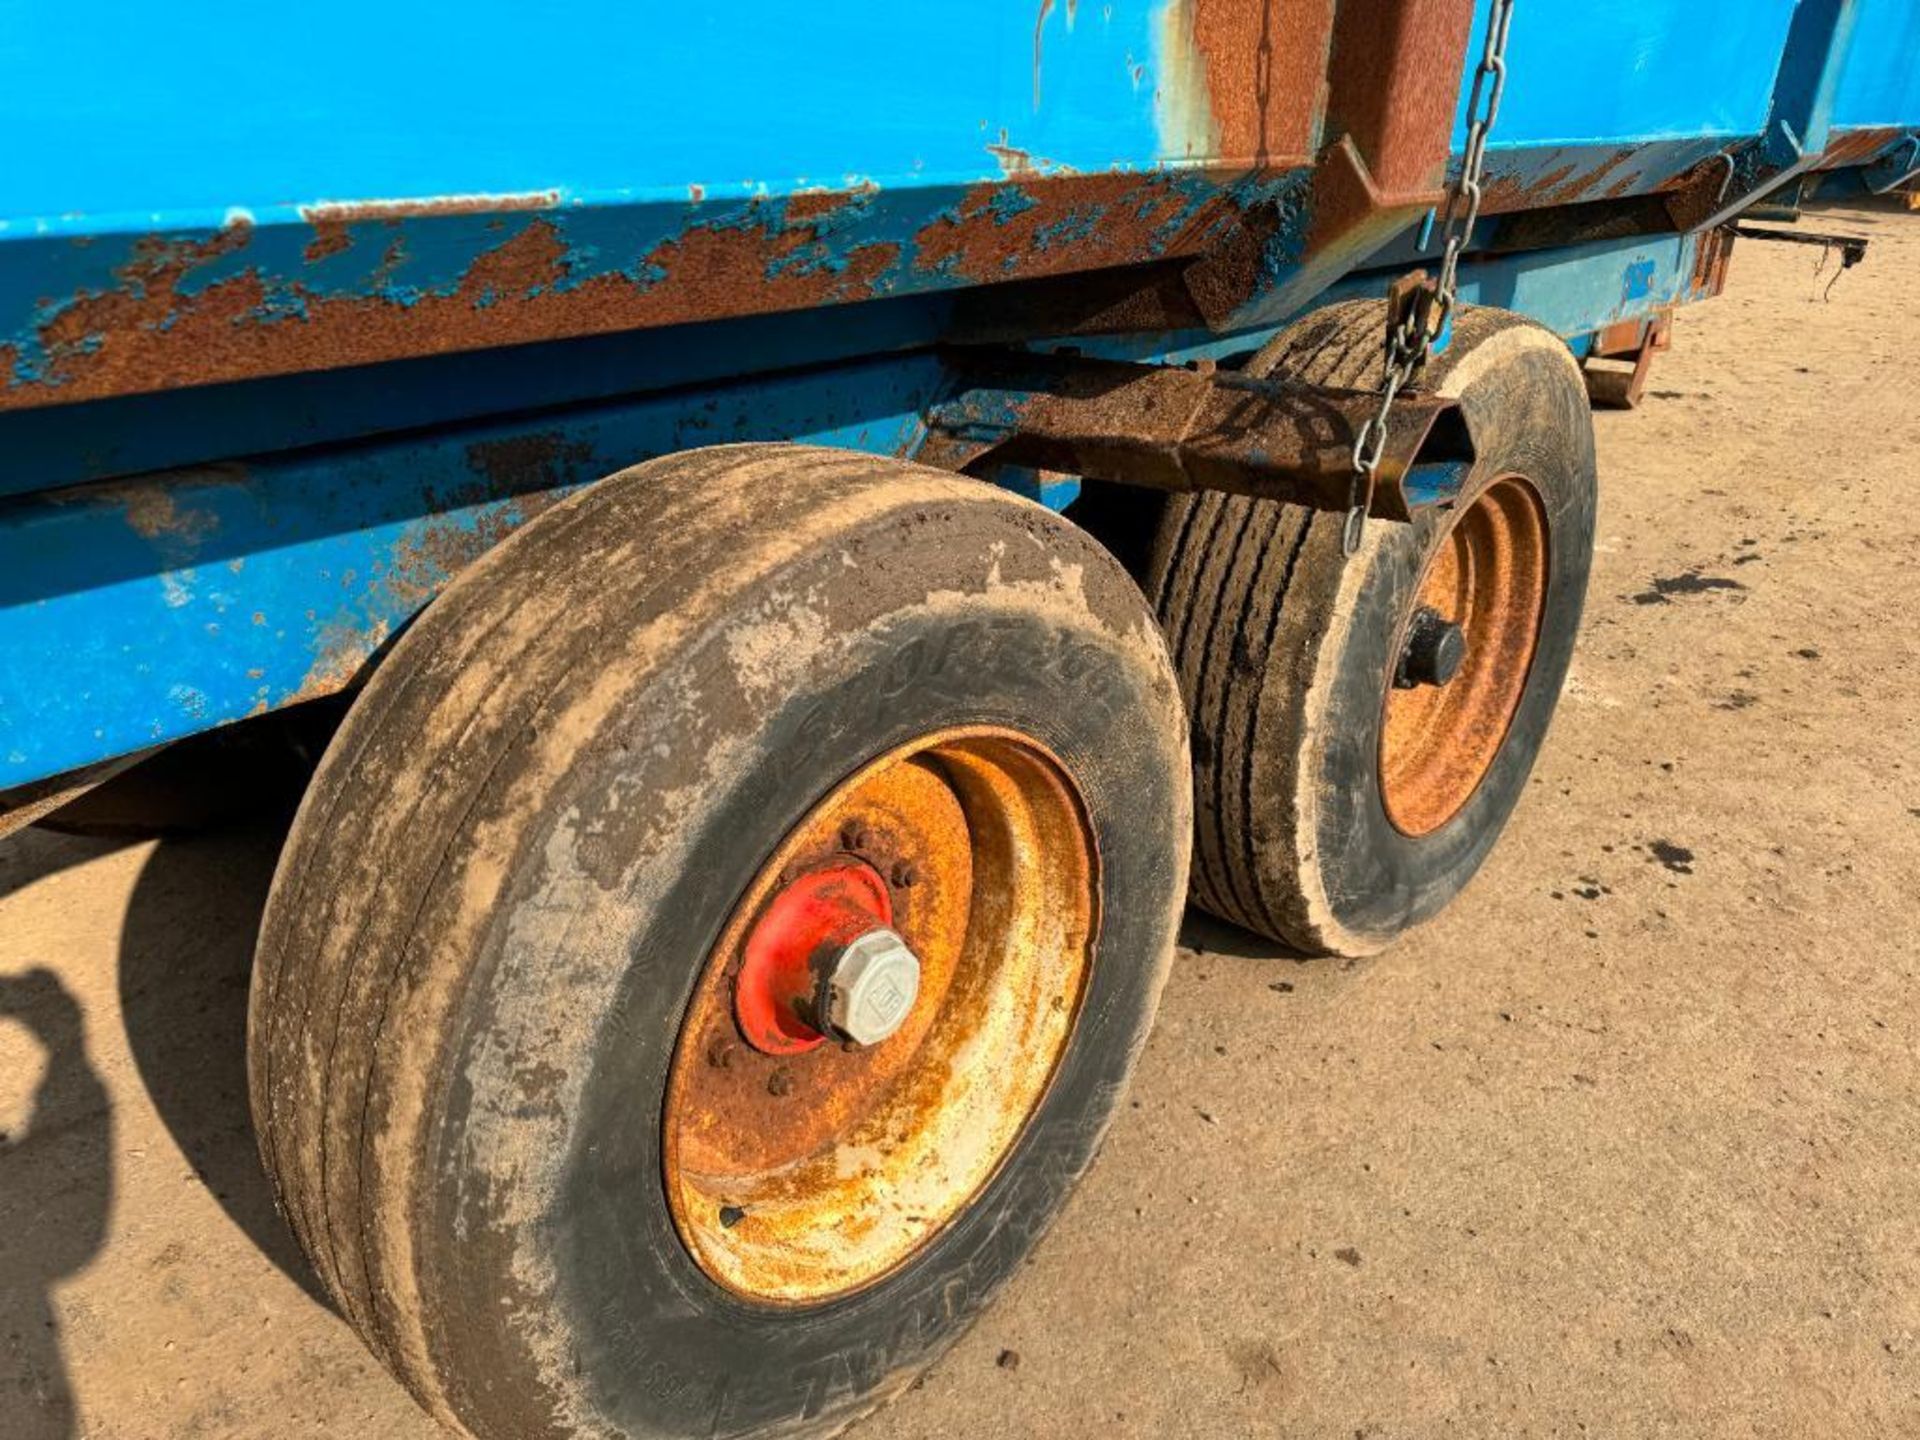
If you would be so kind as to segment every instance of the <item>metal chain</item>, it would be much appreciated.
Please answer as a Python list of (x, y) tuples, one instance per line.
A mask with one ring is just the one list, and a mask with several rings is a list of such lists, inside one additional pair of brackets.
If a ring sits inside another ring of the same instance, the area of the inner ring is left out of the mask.
[(1352, 454), (1353, 475), (1343, 536), (1343, 550), (1350, 556), (1360, 548), (1386, 441), (1388, 420), (1398, 394), (1410, 384), (1436, 347), (1444, 350), (1455, 305), (1459, 259), (1478, 220), (1482, 200), (1487, 141), (1498, 114), (1507, 75), (1505, 53), (1515, 0), (1491, 0), (1485, 46), (1472, 86), (1468, 109), (1469, 123), (1460, 177), (1449, 189), (1442, 215), (1443, 248), (1438, 281), (1421, 297), (1390, 317), (1386, 345), (1386, 372), (1382, 383), (1379, 408), (1359, 431)]

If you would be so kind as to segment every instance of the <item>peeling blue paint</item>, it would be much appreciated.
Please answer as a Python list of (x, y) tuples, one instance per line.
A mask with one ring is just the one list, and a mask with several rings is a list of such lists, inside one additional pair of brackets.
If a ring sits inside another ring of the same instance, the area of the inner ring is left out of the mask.
[(1623, 305), (1643, 300), (1652, 292), (1657, 265), (1653, 259), (1635, 261), (1628, 265), (1623, 278), (1622, 291)]
[[(0, 768), (0, 789), (336, 688), (450, 578), (445, 557), (474, 553), (572, 488), (652, 454), (740, 439), (803, 439), (895, 455), (910, 454), (921, 436), (920, 417), (950, 383), (940, 359), (926, 352), (614, 401), (341, 451), (309, 451), (232, 467), (20, 497), (0, 505), (0, 742), (10, 757)], [(1524, 310), (1573, 337), (1686, 297), (1696, 241), (1675, 236), (1470, 263), (1461, 276), (1463, 300)], [(1145, 336), (1084, 348), (1168, 361), (1253, 349), (1270, 331), (1230, 337)], [(1078, 494), (1070, 479), (1035, 476), (1015, 487), (1057, 509)], [(1325, 298), (1381, 294), (1395, 271), (1353, 276)], [(513, 461), (489, 473), (487, 446)], [(48, 673), (74, 677), (73, 688), (45, 684)], [(77, 713), (101, 722), (91, 731), (70, 723)]]
[[(566, 198), (504, 213), (361, 214), (348, 207), (261, 206), (246, 229), (187, 227), (86, 236), (0, 233), (0, 343), (10, 357), (9, 383), (58, 391), (109, 338), (87, 317), (106, 296), (151, 301), (161, 313), (129, 316), (116, 306), (110, 323), (166, 333), (237, 284), (256, 297), (228, 323), (242, 327), (306, 329), (326, 306), (372, 301), (408, 312), (430, 302), (458, 302), (476, 316), (617, 279), (639, 298), (670, 283), (697, 286), (703, 269), (689, 248), (734, 238), (762, 249), (764, 279), (846, 275), (859, 263), (862, 283), (841, 300), (949, 288), (978, 282), (955, 255), (928, 252), (973, 223), (1006, 228), (1041, 205), (1036, 187), (1073, 184), (1077, 176), (1063, 174), (996, 185), (981, 196), (987, 177), (935, 183), (924, 179), (891, 191), (868, 185), (826, 196), (811, 190), (778, 195), (579, 204)], [(1043, 229), (1035, 246), (1010, 245), (1004, 267), (1015, 271), (1041, 254), (1086, 249), (1086, 264), (1138, 261), (1163, 256), (1209, 206), (1219, 211), (1214, 237), (1271, 189), (1277, 179), (1146, 169), (1109, 199), (1088, 200)], [(1115, 255), (1100, 247), (1119, 217), (1159, 217), (1138, 252)], [(692, 308), (754, 302), (750, 276), (740, 275), (731, 290), (687, 301)], [(532, 273), (513, 273), (529, 256), (541, 262)], [(326, 356), (313, 356), (301, 367), (326, 366)]]

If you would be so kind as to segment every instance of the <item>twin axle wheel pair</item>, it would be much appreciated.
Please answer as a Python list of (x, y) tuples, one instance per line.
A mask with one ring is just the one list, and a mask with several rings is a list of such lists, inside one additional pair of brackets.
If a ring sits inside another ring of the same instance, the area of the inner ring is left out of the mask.
[[(646, 463), (556, 508), (475, 564), (403, 636), (347, 716), (295, 820), (263, 924), (249, 1019), (254, 1114), (282, 1206), (339, 1309), (424, 1406), (481, 1439), (827, 1433), (890, 1397), (945, 1348), (1011, 1275), (1093, 1157), (1146, 1037), (1187, 894), (1216, 913), (1307, 949), (1361, 952), (1437, 909), (1477, 867), (1518, 795), (1567, 666), (1592, 540), (1593, 456), (1579, 373), (1557, 340), (1509, 316), (1470, 313), (1428, 375), (1469, 409), (1484, 462), (1478, 489), (1451, 514), (1371, 529), (1357, 556), (1340, 552), (1340, 516), (1211, 495), (1169, 504), (1145, 588), (1073, 524), (976, 481), (849, 453), (780, 446), (723, 447)], [(1323, 311), (1280, 337), (1255, 364), (1328, 384), (1366, 384), (1380, 346), (1378, 306)]]

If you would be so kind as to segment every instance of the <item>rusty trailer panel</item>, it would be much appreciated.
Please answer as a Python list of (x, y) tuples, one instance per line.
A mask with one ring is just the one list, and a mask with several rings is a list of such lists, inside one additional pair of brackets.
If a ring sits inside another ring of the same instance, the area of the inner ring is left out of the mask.
[[(5, 76), (12, 127), (65, 137), (18, 154), (0, 198), (0, 411), (759, 314), (1170, 264), (1201, 321), (1218, 333), (1277, 323), (1420, 219), (1437, 198), (1459, 136), (1462, 70), (1480, 17), (1472, 0), (1188, 0), (1083, 7), (1073, 0), (975, 6), (965, 21), (853, 5), (797, 33), (746, 5), (694, 24), (591, 4), (579, 19), (610, 42), (566, 51), (575, 83), (530, 97), (518, 71), (556, 43), (495, 0), (458, 86), (425, 80), (405, 55), (329, 40), (313, 63), (339, 84), (294, 107), (243, 87), (209, 127), (201, 97), (168, 79), (166, 36), (108, 45), (97, 80), (126, 98), (106, 111), (35, 70)], [(1492, 158), (1489, 213), (1512, 214), (1660, 194), (1673, 228), (1694, 229), (1816, 167), (1868, 165), (1905, 144), (1919, 113), (1913, 78), (1875, 55), (1849, 66), (1856, 21), (1877, 36), (1912, 0), (1636, 0), (1628, 6), (1522, 11), (1514, 29), (1511, 90)], [(13, 55), (62, 46), (84, 54), (101, 28), (95, 12), (35, 7)], [(522, 96), (511, 131), (487, 96)], [(417, 100), (367, 102), (390, 86)], [(932, 55), (945, 83), (921, 83)], [(234, 39), (230, 67), (254, 57)]]
[[(953, 438), (942, 423), (996, 389), (955, 359), (961, 342), (1139, 364), (1232, 363), (1313, 304), (1373, 294), (1434, 255), (1425, 222), (1459, 158), (1466, 77), (1482, 46), (1487, 0), (1005, 0), (966, 8), (834, 5), (798, 24), (758, 0), (698, 15), (586, 0), (559, 30), (503, 0), (465, 6), (456, 36), (438, 7), (343, 0), (321, 32), (270, 6), (241, 26), (120, 24), (102, 7), (25, 6), (0, 62), (0, 113), (15, 136), (0, 203), (0, 795), (351, 684), (455, 571), (560, 494), (644, 456), (724, 438), (803, 438), (928, 459)], [(1920, 146), (1919, 0), (1631, 0), (1615, 6), (1518, 7), (1483, 219), (1461, 269), (1462, 299), (1533, 315), (1586, 356), (1725, 283), (1728, 215), (1821, 185), (1910, 186)], [(1049, 458), (1182, 484), (1222, 478), (1193, 437), (1224, 418), (1230, 383), (1155, 379), (1199, 396), (1179, 443), (1046, 401), (1001, 478), (1064, 505), (1074, 483), (1032, 479)], [(1332, 443), (1259, 469), (1328, 499), (1335, 482)], [(86, 55), (87, 87), (32, 56)], [(304, 79), (296, 103), (281, 82), (292, 54)]]
[[(0, 498), (0, 795), (94, 763), (349, 688), (377, 662), (387, 644), (469, 561), (568, 494), (635, 461), (693, 446), (745, 440), (803, 440), (955, 465), (936, 450), (958, 415), (1002, 423), (983, 388), (1017, 399), (1003, 371), (989, 388), (956, 350), (920, 349), (789, 363), (806, 352), (787, 328), (755, 327), (763, 373), (716, 379), (728, 357), (677, 331), (603, 357), (594, 368), (654, 375), (650, 388), (531, 409), (509, 404), (567, 376), (550, 348), (529, 351), (523, 364), (461, 371), (462, 384), (433, 373), (347, 387), (324, 375), (252, 386), (239, 397), (214, 389), (178, 392), (180, 435), (161, 427), (148, 447), (205, 443), (195, 423), (244, 402), (249, 424), (327, 436), (328, 443)], [(1577, 344), (1605, 327), (1701, 297), (1723, 246), (1716, 237), (1667, 236), (1532, 255), (1479, 257), (1461, 271), (1463, 300), (1517, 306)], [(1248, 343), (1198, 331), (1116, 336), (1114, 357), (1163, 365), (1244, 353)], [(1061, 508), (1078, 488), (1003, 465), (998, 480)], [(1330, 428), (1310, 458), (1330, 491), (1343, 437)], [(1393, 272), (1361, 272), (1328, 293), (1342, 299), (1379, 292)], [(378, 437), (346, 444), (343, 433), (374, 417), (390, 428)], [(988, 449), (1001, 432), (973, 429), (965, 462)], [(1104, 440), (1138, 452), (1141, 434), (1109, 428)], [(849, 328), (852, 348), (901, 333)], [(11, 418), (52, 421), (60, 412), (42, 409)], [(36, 439), (43, 455), (57, 430)]]

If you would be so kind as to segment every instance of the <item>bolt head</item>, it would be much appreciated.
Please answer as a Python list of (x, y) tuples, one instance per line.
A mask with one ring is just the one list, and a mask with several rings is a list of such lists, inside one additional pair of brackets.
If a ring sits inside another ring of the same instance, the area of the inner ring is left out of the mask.
[(1465, 633), (1460, 625), (1443, 617), (1429, 607), (1421, 606), (1412, 617), (1394, 677), (1395, 688), (1414, 688), (1418, 686), (1445, 686), (1456, 676), (1466, 656)]
[(846, 944), (827, 967), (823, 1010), (828, 1024), (835, 1033), (857, 1045), (875, 1045), (896, 1033), (905, 1021), (917, 997), (921, 971), (920, 962), (905, 940), (891, 928), (875, 927)]

